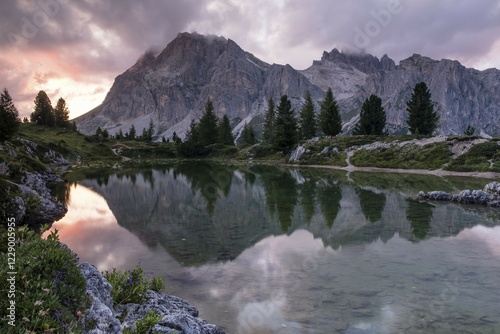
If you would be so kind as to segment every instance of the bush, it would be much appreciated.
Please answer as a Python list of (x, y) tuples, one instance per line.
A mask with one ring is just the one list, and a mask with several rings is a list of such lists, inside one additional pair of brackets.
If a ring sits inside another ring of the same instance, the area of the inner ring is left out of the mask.
[(142, 268), (138, 264), (135, 269), (122, 272), (117, 271), (115, 267), (110, 271), (103, 272), (104, 277), (106, 278), (113, 288), (111, 294), (115, 306), (130, 303), (134, 303), (139, 304), (143, 302), (145, 293), (150, 289), (158, 292), (165, 288), (163, 279), (159, 278), (146, 279)]
[[(46, 239), (42, 239), (39, 234), (24, 227), (17, 227), (16, 232), (16, 297), (16, 328), (8, 325), (4, 315), (0, 329), (1, 333), (44, 333), (48, 332), (63, 333), (68, 333), (82, 330), (79, 321), (82, 312), (88, 308), (90, 301), (86, 294), (86, 282), (78, 267), (76, 255), (58, 241), (57, 230), (49, 235)], [(12, 276), (7, 273), (7, 266), (2, 266), (0, 273), (0, 288), (3, 292), (9, 290), (8, 278)], [(0, 298), (0, 309), (6, 310), (10, 301), (6, 298)], [(1, 255), (3, 263), (7, 263), (7, 254), (3, 248)], [(4, 231), (1, 239), (6, 239)], [(2, 244), (7, 244), (6, 240), (2, 240)]]

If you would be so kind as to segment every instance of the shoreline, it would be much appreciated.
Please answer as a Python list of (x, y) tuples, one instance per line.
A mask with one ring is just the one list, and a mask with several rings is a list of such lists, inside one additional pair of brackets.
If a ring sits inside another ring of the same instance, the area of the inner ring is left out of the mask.
[(330, 165), (311, 165), (281, 164), (281, 166), (290, 167), (330, 169), (341, 170), (346, 171), (348, 174), (352, 172), (360, 172), (383, 173), (408, 174), (428, 175), (441, 177), (446, 176), (471, 177), (489, 179), (500, 179), (500, 173), (492, 172), (481, 172), (477, 171), (471, 172), (446, 171), (441, 169), (435, 170), (413, 169), (390, 168), (372, 167), (357, 167), (352, 165), (345, 167)]

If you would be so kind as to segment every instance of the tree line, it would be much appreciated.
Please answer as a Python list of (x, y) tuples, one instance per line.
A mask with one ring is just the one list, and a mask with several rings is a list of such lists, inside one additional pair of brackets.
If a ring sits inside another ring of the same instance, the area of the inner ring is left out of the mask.
[(179, 153), (185, 156), (205, 155), (209, 150), (211, 145), (219, 144), (221, 145), (234, 146), (234, 139), (231, 128), (230, 121), (227, 115), (224, 115), (220, 121), (214, 110), (213, 102), (209, 99), (208, 99), (202, 116), (197, 123), (194, 119), (191, 119), (190, 127), (186, 134), (185, 140), (183, 143), (174, 131), (173, 141), (179, 144)]
[[(286, 95), (282, 96), (279, 104), (276, 108), (273, 98), (269, 98), (263, 125), (262, 138), (263, 143), (271, 145), (276, 150), (289, 153), (299, 140), (305, 140), (313, 138), (321, 134), (327, 136), (336, 136), (342, 132), (342, 120), (337, 102), (333, 95), (330, 87), (320, 104), (320, 109), (317, 116), (314, 103), (309, 92), (306, 93), (305, 100), (297, 119), (291, 107), (291, 102)], [(432, 135), (439, 125), (439, 116), (434, 109), (434, 105), (431, 99), (431, 93), (424, 82), (419, 82), (414, 88), (406, 109), (409, 115), (407, 122), (410, 133), (420, 135)], [(386, 115), (381, 98), (372, 93), (364, 102), (361, 108), (360, 117), (352, 132), (353, 135), (386, 135)]]
[(34, 102), (34, 110), (30, 116), (30, 121), (39, 125), (42, 125), (50, 127), (58, 127), (71, 129), (76, 130), (76, 124), (69, 121), (69, 110), (64, 99), (61, 97), (57, 102), (56, 106), (53, 108), (50, 99), (46, 93), (42, 89), (37, 95)]

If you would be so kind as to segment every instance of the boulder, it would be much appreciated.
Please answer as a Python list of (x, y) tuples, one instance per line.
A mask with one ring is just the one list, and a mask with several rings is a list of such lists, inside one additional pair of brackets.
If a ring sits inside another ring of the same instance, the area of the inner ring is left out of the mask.
[(199, 311), (188, 303), (180, 298), (149, 290), (145, 295), (145, 302), (141, 304), (131, 304), (120, 305), (114, 308), (111, 295), (112, 287), (93, 264), (83, 263), (79, 265), (87, 285), (87, 293), (92, 299), (92, 305), (87, 311), (84, 319), (85, 327), (93, 327), (84, 333), (93, 334), (122, 333), (124, 329), (137, 330), (136, 323), (152, 311), (162, 318), (152, 327), (152, 332), (157, 333), (210, 334), (224, 334), (224, 332), (215, 325), (209, 324), (204, 320), (198, 317)]

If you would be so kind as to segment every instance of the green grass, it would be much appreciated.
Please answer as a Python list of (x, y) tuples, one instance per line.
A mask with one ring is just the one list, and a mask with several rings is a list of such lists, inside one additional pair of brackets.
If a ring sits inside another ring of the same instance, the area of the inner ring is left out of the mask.
[(459, 156), (448, 164), (445, 169), (452, 171), (461, 171), (465, 172), (474, 171), (489, 172), (487, 171), (500, 172), (500, 145), (498, 145), (496, 141), (489, 141), (487, 142), (481, 143), (471, 147), (469, 151)]
[(437, 143), (427, 145), (422, 147), (417, 145), (409, 144), (402, 147), (394, 145), (388, 148), (384, 148), (373, 150), (369, 150), (363, 149), (358, 151), (352, 156), (350, 160), (353, 165), (361, 167), (399, 168), (406, 169), (439, 169), (449, 161), (452, 156), (452, 152), (449, 148), (447, 143)]
[(118, 161), (121, 159), (111, 152), (109, 141), (104, 141), (101, 143), (92, 138), (67, 129), (57, 128), (51, 128), (29, 123), (23, 123), (20, 127), (17, 137), (24, 138), (35, 142), (46, 150), (51, 149), (63, 155), (69, 162), (75, 162), (78, 156), (87, 162), (96, 161), (102, 161), (109, 162)]

